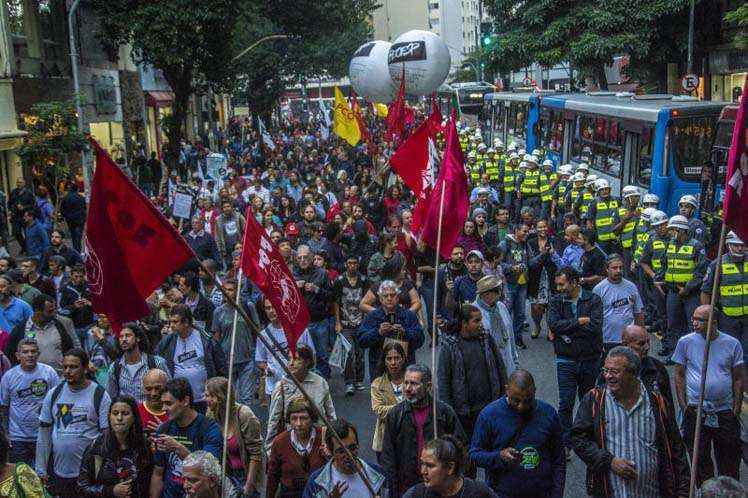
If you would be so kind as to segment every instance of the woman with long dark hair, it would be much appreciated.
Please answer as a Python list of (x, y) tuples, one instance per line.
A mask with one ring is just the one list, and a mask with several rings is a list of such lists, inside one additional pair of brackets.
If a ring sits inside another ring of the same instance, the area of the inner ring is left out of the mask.
[(112, 402), (108, 413), (109, 426), (84, 452), (77, 484), (84, 498), (113, 497), (118, 498), (148, 496), (150, 480), (153, 468), (153, 459), (144, 431), (135, 400), (129, 396), (118, 396)]
[(372, 447), (377, 455), (381, 454), (384, 435), (384, 421), (387, 414), (393, 407), (403, 400), (403, 382), (407, 358), (405, 351), (401, 344), (394, 342), (390, 342), (383, 345), (382, 361), (383, 365), (379, 368), (384, 373), (371, 382), (371, 399), (372, 409), (377, 418), (373, 440)]

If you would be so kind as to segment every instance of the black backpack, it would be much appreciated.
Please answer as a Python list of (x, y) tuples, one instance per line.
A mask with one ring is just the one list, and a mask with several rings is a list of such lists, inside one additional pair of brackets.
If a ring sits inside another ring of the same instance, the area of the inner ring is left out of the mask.
[[(100, 408), (105, 391), (104, 388), (94, 382), (95, 387), (94, 398), (94, 405), (96, 414), (97, 426), (100, 419)], [(66, 382), (60, 382), (55, 388), (52, 392), (50, 402), (50, 411), (55, 404), (59, 397)]]

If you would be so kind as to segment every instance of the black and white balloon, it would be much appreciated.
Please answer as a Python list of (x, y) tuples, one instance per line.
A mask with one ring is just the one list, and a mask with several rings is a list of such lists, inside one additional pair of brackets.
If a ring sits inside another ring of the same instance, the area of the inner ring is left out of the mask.
[(393, 42), (388, 54), (389, 73), (396, 87), (399, 87), (403, 71), (405, 76), (405, 92), (410, 95), (428, 95), (437, 89), (445, 80), (449, 72), (451, 63), (451, 55), (445, 42), (438, 36), (431, 32), (420, 30), (411, 30), (401, 35)]
[(372, 102), (390, 103), (396, 95), (398, 88), (391, 79), (388, 64), (388, 56), (391, 42), (378, 40), (365, 43), (356, 50), (349, 64), (349, 77), (352, 85), (357, 94)]

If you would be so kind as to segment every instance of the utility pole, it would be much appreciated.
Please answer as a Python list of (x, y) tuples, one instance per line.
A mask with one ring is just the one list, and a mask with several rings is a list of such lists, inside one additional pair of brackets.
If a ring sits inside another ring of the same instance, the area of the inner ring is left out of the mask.
[[(85, 132), (85, 124), (80, 92), (79, 67), (79, 63), (80, 55), (78, 51), (75, 34), (76, 30), (76, 12), (81, 0), (74, 0), (68, 13), (69, 47), (74, 89), (78, 131)], [(83, 178), (84, 176), (84, 192), (87, 199), (90, 194), (90, 185), (92, 173), (91, 169), (91, 165), (88, 161), (88, 150), (81, 151)]]
[(690, 0), (689, 23), (688, 42), (687, 65), (687, 73), (692, 75), (693, 71), (693, 56), (694, 34), (695, 12), (695, 0)]

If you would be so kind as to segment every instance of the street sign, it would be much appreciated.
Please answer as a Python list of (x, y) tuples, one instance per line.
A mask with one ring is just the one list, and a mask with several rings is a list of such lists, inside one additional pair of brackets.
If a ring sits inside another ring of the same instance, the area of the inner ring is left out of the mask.
[(698, 87), (699, 83), (699, 77), (695, 74), (688, 74), (683, 77), (682, 82), (682, 87), (685, 91), (690, 92), (694, 91)]

